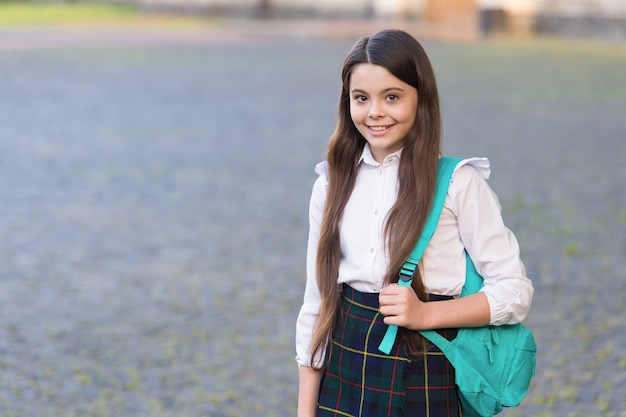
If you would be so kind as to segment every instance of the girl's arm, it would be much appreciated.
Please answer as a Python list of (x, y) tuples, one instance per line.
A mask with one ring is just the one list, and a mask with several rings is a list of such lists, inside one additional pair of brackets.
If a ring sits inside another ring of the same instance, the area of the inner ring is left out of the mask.
[(310, 366), (305, 365), (312, 363), (308, 351), (321, 303), (321, 299), (316, 278), (316, 256), (326, 195), (327, 180), (325, 173), (325, 164), (319, 164), (316, 170), (320, 176), (316, 181), (313, 188), (309, 209), (309, 221), (310, 225), (307, 249), (307, 278), (303, 303), (298, 318), (296, 326), (296, 348), (297, 354), (296, 359), (299, 365), (299, 388), (297, 417), (315, 417), (316, 413), (322, 372), (316, 371)]
[(323, 372), (314, 370), (312, 367), (304, 366), (299, 366), (299, 384), (298, 407), (298, 417), (313, 417), (316, 415), (317, 403), (322, 373)]
[[(529, 311), (533, 293), (532, 283), (526, 276), (525, 269), (520, 259), (519, 248), (516, 238), (503, 222), (500, 205), (495, 194), (478, 171), (469, 166), (462, 166), (454, 175), (446, 202), (450, 215), (442, 223), (449, 228), (455, 226), (451, 222), (456, 220), (456, 229), (452, 233), (460, 239), (457, 243), (444, 233), (442, 241), (436, 242), (436, 253), (448, 250), (455, 251), (459, 262), (465, 263), (463, 250), (467, 251), (484, 281), (484, 286), (481, 291), (470, 296), (451, 300), (425, 303), (420, 301), (411, 288), (392, 285), (382, 290), (380, 296), (381, 314), (385, 315), (385, 323), (394, 324), (416, 330), (457, 327), (475, 327), (491, 324), (495, 325), (520, 323)], [(445, 269), (445, 265), (437, 265), (441, 258), (431, 257), (429, 265)]]
[(490, 320), (490, 307), (486, 295), (481, 292), (462, 298), (433, 302), (421, 302), (411, 287), (401, 287), (396, 284), (392, 284), (382, 290), (379, 297), (380, 307), (380, 313), (385, 316), (384, 322), (415, 330), (463, 327), (477, 327), (489, 324)]

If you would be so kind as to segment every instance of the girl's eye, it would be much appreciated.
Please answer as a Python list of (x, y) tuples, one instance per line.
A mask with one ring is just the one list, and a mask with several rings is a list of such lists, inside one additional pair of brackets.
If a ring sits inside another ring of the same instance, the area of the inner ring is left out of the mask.
[(362, 95), (358, 95), (353, 98), (358, 102), (364, 102), (368, 99), (364, 96)]
[(387, 96), (387, 100), (390, 101), (395, 101), (399, 98), (398, 96), (394, 94), (391, 94)]

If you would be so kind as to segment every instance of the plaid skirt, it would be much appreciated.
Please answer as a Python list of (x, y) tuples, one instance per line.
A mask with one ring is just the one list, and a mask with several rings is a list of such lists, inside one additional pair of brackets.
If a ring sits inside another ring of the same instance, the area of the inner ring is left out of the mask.
[[(332, 342), (329, 346), (330, 358), (325, 368), (321, 383), (317, 414), (318, 417), (342, 416), (357, 417), (446, 417), (461, 416), (461, 408), (455, 383), (454, 369), (438, 348), (428, 342), (427, 351), (417, 357), (410, 356), (399, 335), (389, 356), (377, 350), (388, 326), (383, 323), (383, 317), (378, 310), (378, 293), (361, 293), (345, 284)], [(438, 331), (451, 341), (456, 335), (456, 328)], [(433, 301), (451, 298), (431, 295), (428, 300)]]

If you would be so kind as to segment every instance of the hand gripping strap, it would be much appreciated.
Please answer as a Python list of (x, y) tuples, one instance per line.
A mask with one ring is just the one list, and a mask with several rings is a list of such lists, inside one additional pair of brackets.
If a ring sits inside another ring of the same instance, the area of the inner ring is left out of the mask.
[[(442, 157), (439, 161), (438, 167), (437, 184), (432, 205), (431, 210), (426, 220), (422, 233), (417, 242), (415, 247), (400, 271), (399, 286), (410, 286), (418, 264), (421, 259), (426, 248), (435, 231), (445, 200), (448, 188), (450, 182), (455, 168), (462, 159), (460, 158)], [(386, 354), (390, 353), (396, 338), (398, 329), (397, 325), (389, 325), (385, 335), (378, 349), (382, 352)]]

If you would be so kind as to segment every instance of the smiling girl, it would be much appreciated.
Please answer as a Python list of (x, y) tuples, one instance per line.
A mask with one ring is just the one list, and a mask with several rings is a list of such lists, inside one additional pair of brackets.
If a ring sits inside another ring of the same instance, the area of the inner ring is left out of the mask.
[[(458, 327), (510, 324), (522, 321), (529, 311), (534, 290), (520, 259), (517, 241), (502, 220), (498, 199), (485, 181), (489, 174), (489, 162), (481, 157), (463, 160), (455, 170), (437, 229), (426, 250), (411, 287), (397, 286), (398, 274), (421, 233), (433, 198), (441, 149), (441, 120), (437, 87), (431, 64), (421, 45), (404, 31), (388, 30), (360, 39), (348, 54), (343, 67), (338, 124), (328, 146), (327, 160), (315, 167), (319, 177), (314, 186), (310, 202), (306, 289), (296, 328), (296, 346), (300, 380), (298, 406), (298, 417), (327, 416), (461, 416), (453, 368), (442, 353), (413, 330), (435, 329), (448, 339), (454, 338)], [(465, 250), (484, 279), (484, 289), (473, 295), (458, 299), (465, 280)], [(402, 329), (389, 356), (377, 349), (391, 323)]]

